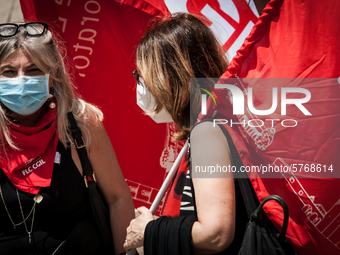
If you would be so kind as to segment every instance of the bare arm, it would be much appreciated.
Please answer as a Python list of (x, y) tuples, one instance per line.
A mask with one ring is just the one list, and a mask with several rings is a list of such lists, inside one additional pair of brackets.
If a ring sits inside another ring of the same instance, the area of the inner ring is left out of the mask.
[(119, 254), (125, 251), (123, 247), (126, 234), (126, 229), (130, 222), (134, 217), (134, 207), (130, 191), (126, 183), (118, 163), (113, 147), (102, 123), (98, 123), (89, 127), (91, 134), (91, 143), (89, 147), (89, 158), (95, 173), (98, 185), (104, 196), (109, 207), (112, 233), (113, 233), (115, 250), (116, 254)]
[[(222, 251), (228, 247), (233, 240), (235, 228), (235, 199), (234, 182), (232, 173), (225, 172), (217, 178), (213, 178), (214, 174), (210, 175), (212, 178), (196, 178), (194, 173), (193, 183), (195, 194), (197, 215), (198, 219), (193, 225), (192, 230), (192, 243), (194, 250), (194, 254), (213, 254)], [(216, 166), (217, 163), (220, 166), (227, 166), (231, 164), (229, 147), (226, 139), (219, 126), (213, 127), (212, 122), (205, 122), (195, 127), (191, 134), (191, 145), (192, 171), (195, 171), (195, 166)]]
[[(235, 228), (235, 200), (234, 181), (232, 177), (232, 173), (223, 173), (223, 178), (193, 178), (193, 183), (195, 191), (196, 206), (198, 219), (193, 225), (191, 233), (192, 237), (192, 243), (195, 254), (213, 254), (222, 251), (228, 247), (233, 240)], [(191, 135), (191, 145), (192, 169), (199, 165), (214, 165), (218, 164), (221, 166), (231, 164), (229, 148), (227, 141), (223, 133), (218, 126), (213, 129), (211, 121), (197, 125)], [(131, 221), (130, 225), (127, 229), (127, 241), (124, 246), (127, 250), (133, 248), (143, 246), (145, 228), (148, 222), (153, 219), (150, 211), (145, 208), (138, 208), (141, 214), (138, 218)]]

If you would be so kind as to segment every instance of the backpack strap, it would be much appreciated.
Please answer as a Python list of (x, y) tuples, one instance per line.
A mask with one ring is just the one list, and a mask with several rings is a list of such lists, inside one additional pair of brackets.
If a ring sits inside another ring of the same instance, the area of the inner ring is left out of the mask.
[[(251, 215), (255, 210), (256, 210), (259, 204), (259, 202), (246, 172), (240, 172), (242, 173), (237, 173), (237, 174), (239, 178), (235, 178), (239, 184), (240, 189), (247, 212), (248, 216), (249, 219)], [(243, 166), (243, 163), (229, 133), (224, 126), (225, 125), (218, 125), (221, 129), (225, 135), (227, 139), (230, 151), (232, 157), (232, 161), (238, 170), (239, 169)]]
[[(257, 208), (260, 203), (259, 202), (246, 172), (239, 172), (241, 173), (237, 173), (237, 178), (235, 175), (234, 177), (237, 182), (238, 182), (242, 196), (245, 206), (249, 220), (252, 214)], [(229, 133), (226, 128), (222, 124), (218, 124), (225, 136), (227, 140), (229, 147), (232, 159), (233, 165), (238, 169), (240, 169), (243, 164), (243, 163), (241, 159)], [(195, 124), (197, 125), (203, 122), (209, 121), (213, 121), (210, 119), (199, 122), (199, 123)]]

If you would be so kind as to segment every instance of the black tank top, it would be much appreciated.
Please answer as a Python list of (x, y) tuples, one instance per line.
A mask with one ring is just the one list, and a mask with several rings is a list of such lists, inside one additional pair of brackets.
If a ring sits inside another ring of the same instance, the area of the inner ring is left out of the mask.
[[(33, 229), (31, 243), (29, 243), (29, 238), (23, 223), (14, 229), (9, 217), (2, 199), (0, 201), (0, 254), (51, 254), (70, 234), (79, 222), (88, 222), (91, 217), (87, 191), (82, 177), (71, 157), (71, 148), (66, 149), (59, 141), (57, 148), (57, 154), (60, 160), (56, 156), (52, 177), (51, 186), (42, 188), (39, 193), (44, 199), (36, 206), (33, 224)], [(0, 182), (4, 201), (11, 217), (14, 223), (18, 223), (23, 221), (16, 190), (14, 186), (1, 169), (0, 172)], [(30, 212), (34, 203), (33, 199), (34, 195), (19, 191), (19, 196), (25, 218)], [(32, 214), (26, 221), (27, 230), (30, 231), (32, 222)]]

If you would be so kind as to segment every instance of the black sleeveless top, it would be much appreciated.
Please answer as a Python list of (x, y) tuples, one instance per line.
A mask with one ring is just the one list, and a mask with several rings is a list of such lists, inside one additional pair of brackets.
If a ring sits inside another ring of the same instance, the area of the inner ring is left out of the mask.
[[(78, 225), (86, 221), (86, 228), (82, 231), (85, 236), (97, 236), (91, 218), (91, 213), (89, 205), (88, 194), (84, 182), (84, 180), (73, 161), (71, 155), (71, 148), (66, 149), (59, 141), (57, 148), (56, 158), (53, 171), (51, 185), (48, 187), (41, 188), (39, 193), (44, 199), (38, 204), (36, 204), (31, 242), (29, 242), (29, 237), (24, 224), (19, 225), (14, 229), (8, 214), (9, 213), (14, 223), (19, 223), (23, 221), (17, 194), (16, 189), (1, 169), (0, 172), (0, 180), (3, 197), (0, 201), (0, 254), (52, 254), (66, 240)], [(33, 199), (35, 195), (19, 191), (19, 195), (23, 212), (25, 218), (29, 215), (34, 203)], [(27, 230), (31, 231), (33, 212), (26, 222)], [(75, 247), (76, 254), (85, 254), (80, 251), (79, 247)], [(65, 251), (56, 254), (74, 254)], [(6, 211), (5, 204), (7, 208), (8, 213)], [(85, 241), (86, 237), (81, 239)]]

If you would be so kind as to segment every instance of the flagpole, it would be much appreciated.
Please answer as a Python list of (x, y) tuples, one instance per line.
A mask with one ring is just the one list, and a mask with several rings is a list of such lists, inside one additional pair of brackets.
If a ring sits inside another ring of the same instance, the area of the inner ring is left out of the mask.
[(163, 198), (169, 186), (177, 172), (177, 170), (182, 159), (187, 149), (188, 145), (188, 140), (187, 140), (180, 152), (167, 176), (160, 189), (150, 208), (151, 213), (154, 214), (155, 214), (156, 210)]
[[(187, 140), (176, 159), (170, 171), (162, 185), (153, 202), (149, 210), (150, 210), (152, 214), (155, 214), (156, 210), (163, 198), (169, 186), (177, 172), (177, 170), (184, 155), (188, 147), (188, 140)], [(131, 249), (125, 254), (128, 255), (133, 255), (135, 251), (135, 249)]]

